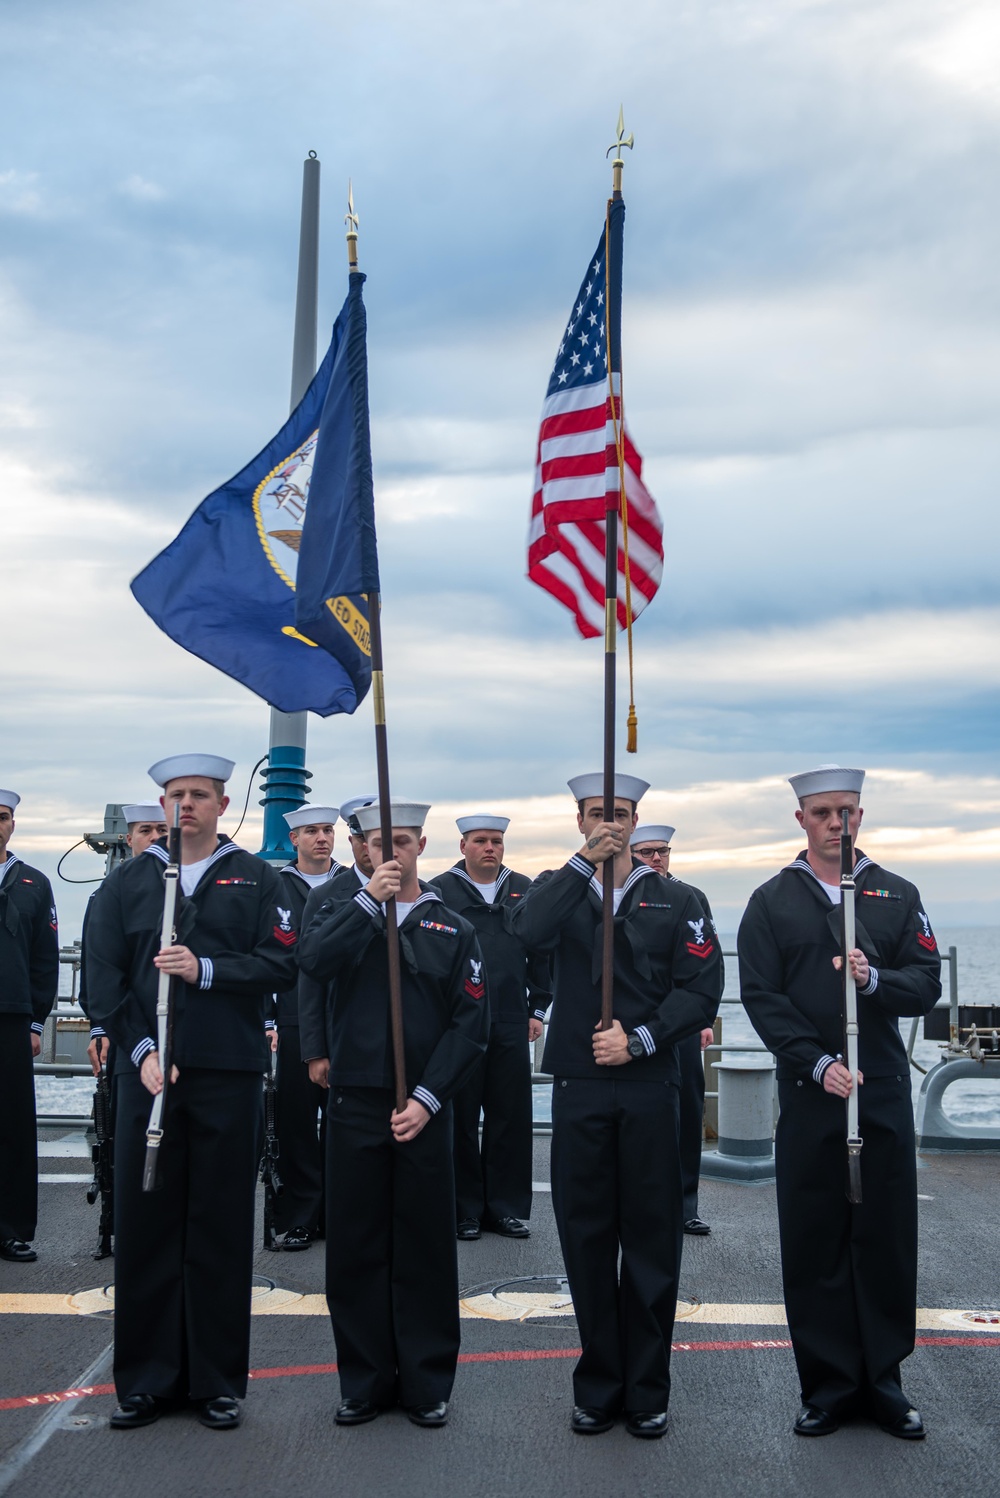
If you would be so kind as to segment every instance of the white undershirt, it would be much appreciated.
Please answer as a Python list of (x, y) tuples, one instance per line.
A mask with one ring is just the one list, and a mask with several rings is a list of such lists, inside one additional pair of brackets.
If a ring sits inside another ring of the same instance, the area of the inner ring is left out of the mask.
[(841, 901), (841, 888), (839, 884), (834, 885), (821, 880), (817, 880), (827, 894), (832, 904), (839, 904)]
[(214, 854), (202, 860), (195, 862), (182, 864), (180, 871), (180, 883), (184, 895), (190, 897), (193, 893)]
[(299, 869), (298, 872), (299, 876), (313, 888), (317, 887), (331, 878), (332, 874), (332, 869), (326, 873), (314, 874), (307, 874)]
[(481, 883), (473, 881), (475, 887), (484, 900), (488, 903), (495, 903), (495, 900), (498, 880), (491, 883)]
[(624, 888), (619, 888), (615, 887), (613, 891), (613, 902), (614, 912), (617, 914), (625, 892)]
[[(396, 901), (397, 925), (401, 925), (408, 915), (416, 902), (408, 902), (410, 903), (401, 902), (397, 899)], [(386, 907), (383, 903), (383, 913)]]

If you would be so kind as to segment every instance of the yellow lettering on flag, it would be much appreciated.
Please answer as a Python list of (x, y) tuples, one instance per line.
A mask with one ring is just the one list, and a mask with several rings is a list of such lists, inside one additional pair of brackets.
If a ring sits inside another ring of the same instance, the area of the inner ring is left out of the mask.
[(336, 598), (326, 600), (326, 605), (360, 650), (366, 655), (371, 656), (371, 646), (368, 622), (348, 596), (340, 596)]

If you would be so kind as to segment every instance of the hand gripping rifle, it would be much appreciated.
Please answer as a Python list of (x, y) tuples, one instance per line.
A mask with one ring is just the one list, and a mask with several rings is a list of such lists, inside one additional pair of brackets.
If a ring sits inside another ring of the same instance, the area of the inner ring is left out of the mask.
[(278, 1247), (274, 1222), (274, 1210), (276, 1199), (283, 1194), (283, 1185), (278, 1168), (279, 1146), (276, 1123), (277, 1099), (276, 1073), (277, 1056), (273, 1050), (270, 1054), (270, 1063), (264, 1077), (264, 1143), (259, 1172), (259, 1177), (264, 1187), (264, 1207), (263, 1248), (276, 1251)]
[[(172, 1066), (173, 1023), (175, 1004), (175, 979), (161, 970), (159, 975), (156, 1011), (157, 1027), (157, 1046), (162, 1077), (162, 1089), (153, 1099), (146, 1135), (147, 1144), (142, 1185), (144, 1193), (157, 1190), (159, 1151), (164, 1135), (164, 1120)], [(164, 900), (161, 930), (161, 949), (173, 945), (175, 940), (175, 920), (180, 871), (180, 805), (175, 803), (173, 824), (168, 837), (168, 863), (164, 873)]]
[(848, 1200), (854, 1205), (862, 1202), (861, 1176), (861, 1159), (862, 1141), (859, 1131), (858, 1060), (858, 1019), (856, 986), (848, 955), (856, 946), (854, 859), (852, 842), (849, 830), (849, 811), (845, 807), (842, 812), (841, 853), (842, 967), (844, 983), (845, 1062), (851, 1074), (853, 1085), (847, 1101)]
[(96, 1141), (92, 1146), (93, 1180), (87, 1190), (87, 1201), (92, 1206), (100, 1196), (101, 1203), (98, 1245), (92, 1256), (96, 1261), (112, 1255), (113, 1213), (113, 1136), (110, 1085), (105, 1066), (101, 1065), (97, 1079), (93, 1104), (93, 1113)]

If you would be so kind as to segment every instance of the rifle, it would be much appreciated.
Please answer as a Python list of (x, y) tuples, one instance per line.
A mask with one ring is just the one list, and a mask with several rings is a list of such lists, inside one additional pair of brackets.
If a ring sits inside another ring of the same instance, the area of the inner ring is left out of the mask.
[(853, 1085), (847, 1100), (848, 1199), (854, 1205), (862, 1202), (861, 1174), (861, 1151), (863, 1142), (859, 1133), (858, 1060), (858, 1017), (856, 984), (850, 967), (849, 952), (856, 947), (854, 857), (849, 828), (849, 810), (845, 807), (842, 811), (841, 856), (842, 961), (844, 984), (845, 1061), (851, 1074)]
[[(164, 1123), (172, 1063), (173, 1022), (175, 1005), (175, 982), (173, 977), (161, 971), (159, 975), (156, 1011), (157, 1025), (157, 1046), (162, 1077), (162, 1089), (153, 1099), (146, 1135), (147, 1144), (142, 1185), (144, 1193), (157, 1190), (159, 1150), (164, 1136)], [(175, 943), (175, 919), (180, 870), (180, 806), (175, 802), (173, 824), (168, 837), (168, 863), (164, 873), (164, 902), (161, 929), (161, 950)]]
[(93, 1114), (96, 1142), (92, 1146), (92, 1160), (94, 1168), (94, 1178), (87, 1190), (87, 1203), (93, 1205), (100, 1196), (101, 1203), (98, 1245), (92, 1256), (97, 1261), (112, 1255), (114, 1185), (113, 1164), (113, 1136), (110, 1085), (105, 1067), (102, 1063), (97, 1079), (93, 1105)]
[(274, 1224), (274, 1208), (276, 1200), (283, 1192), (283, 1185), (278, 1170), (279, 1144), (276, 1126), (277, 1091), (276, 1080), (277, 1054), (272, 1051), (270, 1057), (270, 1065), (264, 1076), (264, 1144), (259, 1170), (259, 1178), (264, 1187), (264, 1211), (263, 1248), (274, 1251), (278, 1249)]

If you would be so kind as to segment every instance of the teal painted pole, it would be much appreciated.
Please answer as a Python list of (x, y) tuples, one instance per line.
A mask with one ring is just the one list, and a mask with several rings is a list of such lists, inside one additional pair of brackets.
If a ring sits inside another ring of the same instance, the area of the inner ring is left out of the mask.
[[(283, 815), (307, 801), (310, 772), (306, 771), (307, 713), (286, 714), (272, 708), (270, 717), (269, 753), (261, 784), (264, 813), (263, 844), (259, 855), (270, 861), (284, 863), (294, 856)], [(290, 411), (296, 408), (316, 372), (317, 360), (320, 161), (312, 151), (304, 162), (298, 272), (292, 367)]]

